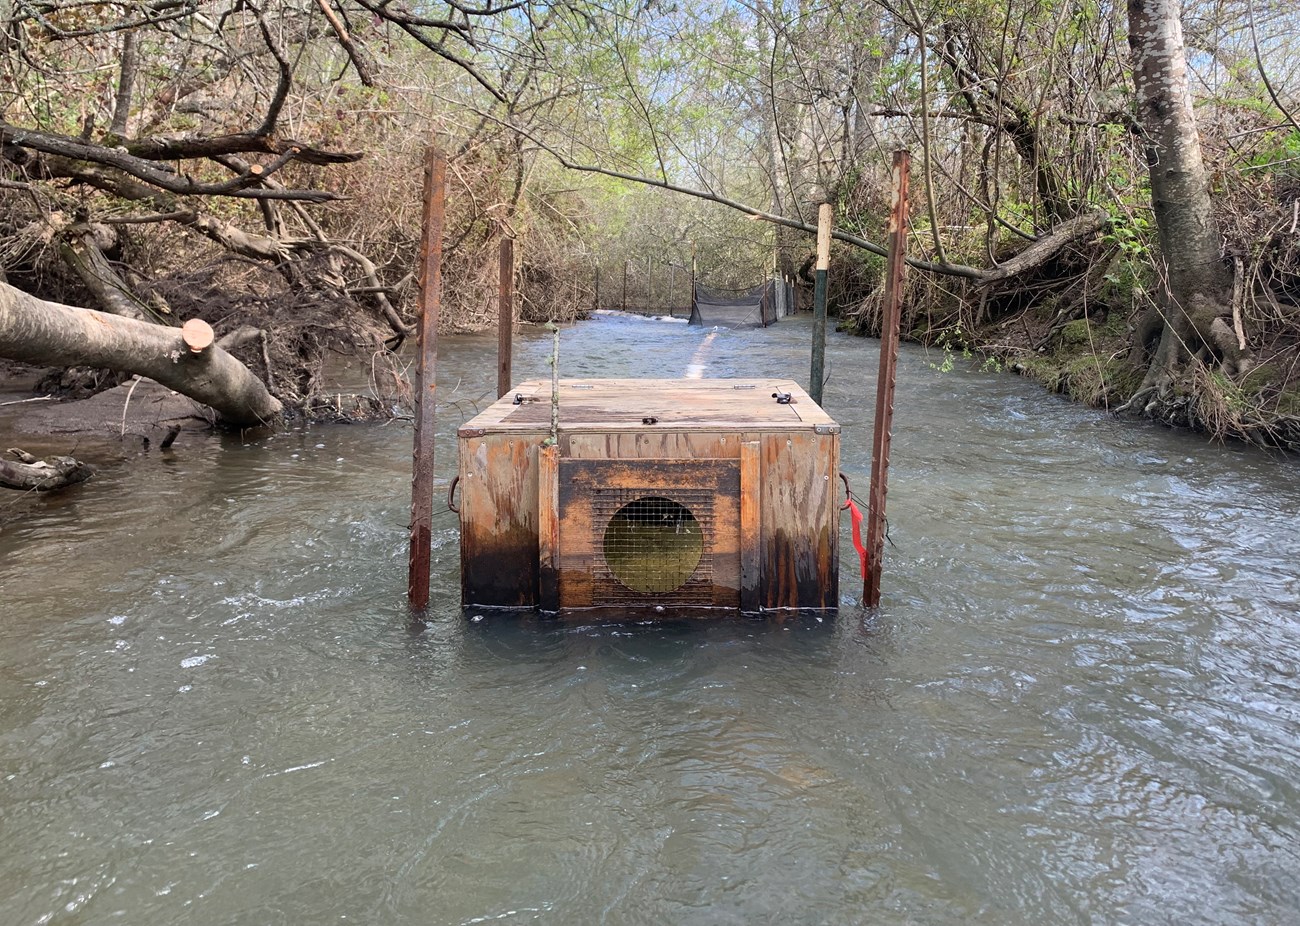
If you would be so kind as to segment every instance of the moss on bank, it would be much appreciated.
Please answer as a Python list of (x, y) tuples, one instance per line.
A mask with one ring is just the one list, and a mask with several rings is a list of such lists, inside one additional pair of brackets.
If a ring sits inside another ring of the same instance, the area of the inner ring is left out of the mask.
[[(1012, 346), (996, 353), (1000, 362), (1015, 372), (1041, 383), (1050, 391), (1061, 394), (1093, 407), (1111, 408), (1123, 404), (1136, 392), (1142, 380), (1142, 372), (1134, 366), (1128, 356), (1126, 325), (1118, 313), (1111, 313), (1102, 320), (1083, 318), (1067, 322), (1036, 351), (1031, 345)], [(981, 338), (982, 345), (989, 342)]]
[[(1146, 370), (1132, 358), (1132, 331), (1124, 311), (1103, 311), (1053, 327), (1055, 312), (1052, 305), (1039, 305), (1009, 319), (1003, 318), (969, 331), (949, 316), (927, 323), (926, 317), (913, 318), (905, 328), (905, 339), (940, 350), (942, 359), (931, 365), (944, 373), (966, 358), (985, 369), (1006, 369), (1042, 384), (1048, 390), (1092, 407), (1115, 410), (1129, 401), (1141, 386)], [(1300, 383), (1286, 363), (1262, 363), (1235, 379), (1212, 367), (1200, 365), (1184, 383), (1179, 401), (1192, 428), (1219, 439), (1232, 438), (1267, 447), (1300, 450)]]

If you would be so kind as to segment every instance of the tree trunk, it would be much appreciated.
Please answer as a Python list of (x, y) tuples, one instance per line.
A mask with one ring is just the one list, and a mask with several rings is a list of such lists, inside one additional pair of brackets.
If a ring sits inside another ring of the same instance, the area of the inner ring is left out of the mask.
[(983, 285), (1003, 281), (1040, 267), (1056, 256), (1068, 246), (1082, 239), (1093, 237), (1105, 227), (1106, 215), (1102, 210), (1095, 210), (1066, 221), (1057, 226), (1053, 232), (1030, 245), (1013, 257), (983, 273), (978, 281)]
[[(766, 137), (764, 161), (771, 185), (771, 207), (774, 214), (803, 216), (800, 198), (801, 175), (796, 152), (800, 103), (781, 87), (782, 78), (778, 69), (782, 37), (773, 25), (780, 20), (773, 6), (760, 6), (758, 10), (758, 43), (763, 62), (761, 90), (763, 111), (762, 123)], [(779, 271), (793, 274), (796, 264), (795, 257), (804, 247), (803, 237), (779, 226), (774, 229), (774, 244)]]
[(1166, 286), (1160, 304), (1164, 329), (1136, 401), (1167, 399), (1185, 362), (1213, 342), (1210, 332), (1215, 318), (1230, 311), (1231, 278), (1221, 258), (1221, 240), (1214, 218), (1189, 84), (1178, 0), (1128, 0), (1129, 34), (1139, 118), (1142, 128)]
[(101, 310), (116, 315), (141, 321), (149, 320), (137, 299), (114, 269), (96, 241), (93, 230), (82, 226), (70, 233), (67, 240), (59, 242), (60, 254), (79, 277), (98, 303)]
[(118, 86), (115, 94), (113, 114), (109, 129), (109, 133), (119, 138), (126, 138), (128, 134), (128, 125), (131, 106), (133, 88), (137, 71), (137, 31), (131, 28), (123, 34)]
[(182, 337), (182, 329), (170, 328), (37, 299), (8, 285), (0, 284), (0, 356), (28, 363), (55, 366), (88, 365), (132, 372), (152, 379), (213, 408), (225, 423), (241, 428), (274, 423), (281, 415), (282, 405), (243, 364), (214, 344), (195, 353)]

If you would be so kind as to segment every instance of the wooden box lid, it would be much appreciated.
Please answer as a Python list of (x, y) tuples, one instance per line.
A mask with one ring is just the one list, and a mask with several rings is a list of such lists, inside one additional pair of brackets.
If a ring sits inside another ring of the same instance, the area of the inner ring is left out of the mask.
[[(564, 432), (638, 430), (648, 428), (683, 430), (733, 431), (746, 430), (816, 431), (820, 433), (838, 433), (840, 427), (792, 379), (564, 379), (559, 382), (559, 427)], [(552, 386), (548, 379), (522, 382), (501, 399), (460, 427), (459, 437), (474, 437), (492, 433), (515, 432), (545, 433), (551, 428)]]

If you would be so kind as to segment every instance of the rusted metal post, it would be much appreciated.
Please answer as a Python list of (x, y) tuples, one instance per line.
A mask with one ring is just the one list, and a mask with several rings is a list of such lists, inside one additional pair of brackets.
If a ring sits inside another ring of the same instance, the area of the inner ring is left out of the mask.
[(814, 318), (809, 396), (820, 405), (823, 397), (827, 306), (827, 281), (833, 217), (833, 206), (824, 202), (819, 208), (819, 216), (817, 240), (817, 256), (814, 280)]
[(896, 150), (893, 157), (894, 192), (887, 237), (887, 259), (883, 303), (882, 325), (872, 451), (872, 465), (868, 504), (867, 531), (868, 568), (864, 581), (863, 603), (868, 607), (878, 607), (886, 525), (885, 518), (886, 497), (902, 298), (908, 225), (908, 187), (910, 155), (906, 150)]
[(498, 369), (497, 390), (498, 398), (505, 396), (511, 387), (512, 367), (512, 346), (514, 291), (514, 257), (513, 238), (503, 237), (500, 242), (499, 261), (499, 306), (498, 329)]
[(414, 379), (415, 414), (408, 592), (409, 607), (416, 612), (424, 612), (429, 604), (436, 394), (437, 333), (440, 311), (442, 282), (441, 277), (446, 158), (432, 146), (426, 154), (424, 176), (424, 199), (419, 271), (420, 317), (417, 338), (417, 362)]

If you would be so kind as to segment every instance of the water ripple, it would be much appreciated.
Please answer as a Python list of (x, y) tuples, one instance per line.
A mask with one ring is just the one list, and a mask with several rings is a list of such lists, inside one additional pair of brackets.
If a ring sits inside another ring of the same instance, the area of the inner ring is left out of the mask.
[[(932, 370), (924, 353), (905, 349), (900, 364), (884, 609), (864, 616), (851, 604), (861, 584), (846, 556), (841, 588), (849, 602), (836, 621), (577, 625), (461, 617), (455, 519), (436, 522), (431, 619), (413, 626), (404, 612), (411, 434), (396, 427), (300, 429), (265, 441), (215, 440), (113, 469), (93, 490), (34, 506), (0, 536), (0, 837), (0, 922), (301, 923), (332, 921), (462, 923), (1216, 923), (1290, 922), (1300, 905), (1300, 759), (1300, 537), (1294, 529), (1300, 494), (1288, 464), (1107, 417), (1045, 396), (1017, 378)], [(685, 374), (796, 375), (806, 364), (807, 323), (799, 319), (766, 331), (704, 333), (677, 323), (611, 317), (561, 333), (564, 375)], [(845, 427), (842, 464), (865, 491), (875, 343), (832, 337), (826, 405)], [(444, 341), (437, 477), (443, 486), (454, 468), (454, 426), (492, 397), (493, 339), (467, 336)], [(523, 334), (515, 366), (520, 378), (548, 376), (549, 336)]]

